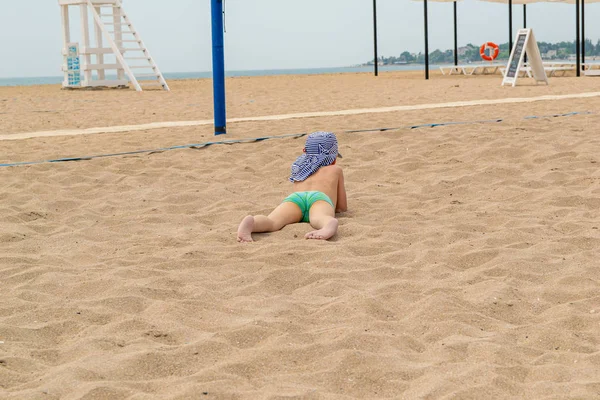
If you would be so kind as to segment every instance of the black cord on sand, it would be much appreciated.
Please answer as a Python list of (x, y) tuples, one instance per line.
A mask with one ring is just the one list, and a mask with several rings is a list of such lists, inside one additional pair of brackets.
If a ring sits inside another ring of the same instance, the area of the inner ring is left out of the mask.
[[(254, 143), (267, 140), (282, 139), (297, 139), (308, 135), (310, 133), (299, 133), (295, 134), (291, 134), (253, 138), (218, 141), (212, 141), (194, 144), (179, 145), (161, 148), (141, 150), (86, 156), (62, 158), (38, 161), (32, 161), (5, 163), (0, 163), (0, 167), (15, 167), (19, 166), (80, 161), (86, 161), (95, 159), (130, 155), (159, 153), (172, 150), (185, 149), (199, 149), (208, 147), (214, 145), (227, 145), (247, 143)], [(498, 119), (481, 120), (458, 122), (448, 122), (423, 124), (407, 126), (358, 130), (347, 130), (339, 133), (355, 133), (384, 132), (408, 129), (413, 129), (432, 128), (448, 126), (477, 124), (500, 123), (505, 121), (500, 118)], [(530, 116), (523, 118), (527, 120), (538, 119), (542, 119), (593, 114), (593, 112), (573, 112), (562, 114), (558, 114), (539, 116)]]

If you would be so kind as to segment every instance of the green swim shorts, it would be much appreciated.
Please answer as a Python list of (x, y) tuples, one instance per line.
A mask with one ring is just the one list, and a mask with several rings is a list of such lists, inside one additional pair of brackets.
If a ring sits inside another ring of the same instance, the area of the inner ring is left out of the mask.
[(315, 202), (320, 201), (324, 201), (328, 202), (331, 206), (335, 208), (334, 204), (329, 197), (325, 194), (321, 192), (317, 191), (308, 191), (306, 192), (296, 192), (292, 194), (283, 200), (283, 202), (291, 202), (298, 205), (303, 215), (302, 222), (309, 222), (309, 213), (310, 209)]

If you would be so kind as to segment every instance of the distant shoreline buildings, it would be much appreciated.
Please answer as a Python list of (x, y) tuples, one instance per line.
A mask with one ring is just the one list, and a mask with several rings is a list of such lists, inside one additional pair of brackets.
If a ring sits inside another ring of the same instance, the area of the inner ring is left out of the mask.
[[(546, 60), (565, 60), (574, 61), (576, 58), (576, 47), (575, 42), (562, 42), (556, 43), (538, 42), (538, 46), (543, 59)], [(379, 66), (417, 64), (424, 64), (424, 53), (412, 53), (405, 51), (398, 56), (381, 57), (376, 61)], [(460, 63), (470, 63), (482, 61), (479, 51), (479, 47), (472, 44), (468, 44), (457, 49), (458, 57)], [(454, 62), (454, 50), (448, 50), (442, 51), (438, 49), (429, 54), (429, 62), (432, 64), (450, 64)], [(600, 39), (595, 45), (588, 39), (586, 39), (585, 48), (585, 59), (591, 61), (600, 60)], [(497, 60), (508, 60), (510, 54), (509, 53), (508, 43), (499, 44), (500, 52)], [(374, 66), (374, 59), (365, 63), (359, 65), (361, 66)]]

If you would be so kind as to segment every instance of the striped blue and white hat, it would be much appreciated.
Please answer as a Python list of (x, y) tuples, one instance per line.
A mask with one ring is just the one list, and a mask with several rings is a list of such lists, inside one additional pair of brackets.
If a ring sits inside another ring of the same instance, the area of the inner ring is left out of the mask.
[(304, 154), (299, 157), (292, 163), (290, 181), (295, 182), (303, 181), (313, 174), (321, 167), (330, 165), (335, 161), (338, 156), (338, 145), (336, 136), (330, 132), (319, 131), (312, 133), (307, 137)]

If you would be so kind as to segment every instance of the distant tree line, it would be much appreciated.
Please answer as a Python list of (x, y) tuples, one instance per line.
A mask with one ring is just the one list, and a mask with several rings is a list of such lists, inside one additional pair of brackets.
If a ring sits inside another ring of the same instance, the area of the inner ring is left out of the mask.
[[(562, 42), (556, 43), (538, 42), (538, 46), (541, 54), (544, 59), (566, 59), (570, 56), (576, 54), (576, 44), (574, 40), (573, 42)], [(386, 65), (414, 63), (424, 63), (424, 53), (412, 53), (405, 51), (398, 56), (384, 57), (386, 56), (379, 57), (379, 63)], [(465, 46), (459, 48), (459, 63), (482, 61), (479, 51), (480, 46), (476, 46), (470, 43)], [(438, 49), (429, 54), (429, 62), (433, 64), (449, 64), (454, 62), (454, 54), (453, 50), (448, 50), (442, 51)], [(600, 38), (594, 46), (591, 40), (586, 39), (585, 56), (600, 56)], [(500, 52), (498, 58), (506, 61), (509, 57), (509, 47), (507, 42), (499, 45)], [(366, 65), (373, 65), (373, 61), (369, 61)]]

